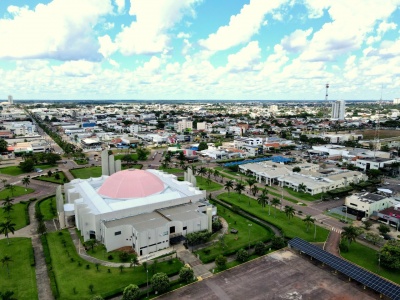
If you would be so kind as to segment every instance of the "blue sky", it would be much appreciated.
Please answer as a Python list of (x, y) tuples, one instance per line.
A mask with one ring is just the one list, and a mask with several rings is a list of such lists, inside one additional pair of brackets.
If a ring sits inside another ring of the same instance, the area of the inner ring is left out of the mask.
[(12, 94), (15, 99), (206, 99), (283, 100), (324, 99), (325, 83), (330, 83), (329, 96), (330, 100), (343, 99), (377, 100), (383, 89), (383, 99), (400, 98), (400, 0), (274, 0), (51, 0), (47, 1), (27, 0), (0, 0), (0, 75), (2, 79), (0, 99)]

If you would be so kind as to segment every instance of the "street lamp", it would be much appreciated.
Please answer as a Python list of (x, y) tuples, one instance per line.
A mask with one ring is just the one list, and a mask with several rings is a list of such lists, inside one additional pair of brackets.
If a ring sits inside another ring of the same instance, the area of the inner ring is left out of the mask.
[(346, 205), (346, 210), (345, 219), (345, 223), (347, 223), (347, 207)]
[(314, 221), (314, 240), (316, 240), (316, 224)]
[(253, 224), (248, 224), (248, 242), (249, 246), (248, 244), (248, 250), (250, 250), (250, 229), (252, 225)]

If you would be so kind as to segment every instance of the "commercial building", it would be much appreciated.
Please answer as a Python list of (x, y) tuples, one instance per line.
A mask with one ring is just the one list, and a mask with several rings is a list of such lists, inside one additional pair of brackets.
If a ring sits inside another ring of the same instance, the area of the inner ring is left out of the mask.
[(188, 129), (192, 130), (193, 128), (193, 122), (187, 118), (182, 118), (180, 121), (174, 124), (174, 127), (177, 132), (182, 132)]
[(400, 104), (400, 98), (394, 98), (393, 103), (394, 104)]
[(374, 213), (381, 211), (390, 207), (394, 204), (395, 200), (391, 197), (383, 195), (365, 192), (367, 193), (362, 193), (350, 195), (351, 196), (346, 197), (345, 201), (345, 205), (347, 208), (347, 212), (356, 215), (360, 218), (367, 217), (371, 216)]
[(332, 119), (343, 120), (344, 120), (345, 114), (345, 101), (343, 100), (338, 100), (332, 103), (332, 111), (331, 115)]
[(206, 201), (206, 191), (201, 191), (193, 185), (195, 181), (190, 174), (184, 177), (189, 181), (178, 181), (176, 176), (156, 170), (124, 170), (108, 176), (104, 175), (98, 178), (82, 179), (76, 179), (64, 185), (64, 197), (60, 186), (57, 192), (57, 208), (61, 227), (70, 226), (74, 219), (77, 227), (80, 231), (84, 240), (95, 239), (103, 243), (108, 251), (128, 246), (135, 250), (138, 255), (145, 255), (169, 247), (171, 240), (184, 237), (189, 233), (204, 230), (211, 230), (212, 216), (216, 214), (216, 209)]

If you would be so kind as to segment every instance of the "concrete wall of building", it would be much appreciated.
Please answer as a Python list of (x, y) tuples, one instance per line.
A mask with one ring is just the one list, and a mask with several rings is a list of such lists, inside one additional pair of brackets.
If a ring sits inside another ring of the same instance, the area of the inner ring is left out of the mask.
[(132, 246), (133, 242), (134, 242), (133, 237), (132, 226), (130, 225), (120, 225), (122, 226), (117, 226), (110, 228), (108, 228), (104, 226), (102, 226), (102, 232), (103, 242), (108, 252), (119, 248), (128, 246)]

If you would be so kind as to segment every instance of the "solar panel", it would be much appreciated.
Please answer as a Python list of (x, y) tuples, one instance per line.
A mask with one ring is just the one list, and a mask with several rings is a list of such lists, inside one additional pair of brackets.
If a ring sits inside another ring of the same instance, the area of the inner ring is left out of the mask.
[(225, 163), (224, 166), (227, 167), (238, 165), (242, 165), (243, 164), (260, 162), (265, 161), (272, 161), (276, 163), (280, 163), (283, 162), (283, 163), (292, 161), (292, 159), (280, 156), (272, 156), (270, 157), (265, 157), (248, 160), (244, 160), (242, 161)]
[(329, 266), (347, 276), (372, 289), (394, 300), (400, 300), (400, 286), (370, 272), (358, 266), (319, 248), (316, 246), (296, 237), (288, 242), (290, 246), (299, 250)]

